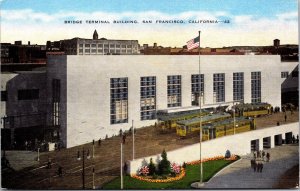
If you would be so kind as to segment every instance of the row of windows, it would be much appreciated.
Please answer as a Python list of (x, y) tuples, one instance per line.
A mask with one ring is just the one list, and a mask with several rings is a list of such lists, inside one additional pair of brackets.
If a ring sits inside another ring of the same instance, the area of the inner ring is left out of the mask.
[[(110, 101), (111, 99), (111, 124), (124, 122), (122, 121), (127, 121), (128, 111), (128, 78), (111, 78), (110, 82), (111, 92)], [(141, 77), (140, 82), (140, 116), (142, 120), (154, 119), (156, 110), (156, 79), (155, 75), (150, 77)], [(182, 99), (181, 75), (171, 75), (167, 77), (167, 107), (180, 107), (181, 105)], [(214, 103), (223, 102), (225, 101), (225, 73), (217, 73), (213, 75), (213, 94)], [(191, 76), (192, 100), (192, 105), (199, 105), (199, 98), (203, 99), (204, 95), (204, 74)], [(237, 73), (233, 73), (233, 97), (234, 101), (239, 101), (244, 100), (244, 72), (239, 72)], [(251, 98), (253, 104), (261, 101), (261, 72), (251, 72)], [(200, 91), (201, 97), (199, 94), (199, 89)]]
[[(104, 48), (102, 47), (107, 48), (130, 48), (134, 47), (131, 45), (126, 45), (122, 44), (124, 45), (116, 44), (79, 44), (80, 49), (81, 48), (85, 47), (86, 48), (90, 48), (90, 47), (94, 48), (98, 47), (99, 48)], [(135, 47), (133, 48), (137, 48), (137, 46), (134, 46)]]

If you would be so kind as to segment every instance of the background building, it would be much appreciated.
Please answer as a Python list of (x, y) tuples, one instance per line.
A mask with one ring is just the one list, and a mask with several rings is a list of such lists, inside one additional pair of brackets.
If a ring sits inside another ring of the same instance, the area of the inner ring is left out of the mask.
[(47, 51), (64, 51), (66, 55), (125, 55), (140, 54), (138, 40), (114, 40), (103, 38), (98, 39), (98, 34), (96, 30), (95, 30), (93, 35), (93, 39), (86, 39), (77, 37), (72, 39), (63, 40), (51, 42), (52, 41), (47, 41)]

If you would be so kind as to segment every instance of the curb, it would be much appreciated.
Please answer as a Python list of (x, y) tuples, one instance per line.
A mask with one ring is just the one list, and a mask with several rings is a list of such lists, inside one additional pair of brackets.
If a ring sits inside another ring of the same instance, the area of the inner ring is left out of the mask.
[(223, 171), (229, 167), (236, 163), (242, 159), (242, 157), (239, 158), (239, 159), (235, 161), (223, 168), (219, 171), (212, 177), (206, 182), (203, 183), (208, 183), (215, 177)]

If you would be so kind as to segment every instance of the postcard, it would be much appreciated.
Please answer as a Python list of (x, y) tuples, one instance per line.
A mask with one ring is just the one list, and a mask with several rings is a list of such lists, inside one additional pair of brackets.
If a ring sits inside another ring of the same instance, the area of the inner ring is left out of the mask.
[(106, 190), (199, 189), (299, 189), (299, 86), (298, 69), (299, 57), (298, 0), (243, 1), (233, 0), (172, 0), (137, 1), (71, 0), (1, 0), (1, 185), (2, 189), (43, 190), (102, 189)]

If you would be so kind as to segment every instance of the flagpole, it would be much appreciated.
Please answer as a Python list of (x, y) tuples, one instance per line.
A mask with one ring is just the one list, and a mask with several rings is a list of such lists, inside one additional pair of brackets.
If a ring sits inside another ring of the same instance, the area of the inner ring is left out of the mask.
[(203, 172), (202, 155), (202, 118), (201, 113), (202, 115), (201, 108), (201, 96), (202, 98), (201, 93), (201, 75), (200, 58), (200, 35), (201, 31), (199, 31), (199, 44), (198, 48), (199, 54), (199, 104), (200, 112), (199, 110), (200, 116), (200, 136), (199, 134), (200, 138), (200, 183), (199, 181), (200, 185), (201, 185), (203, 181)]

